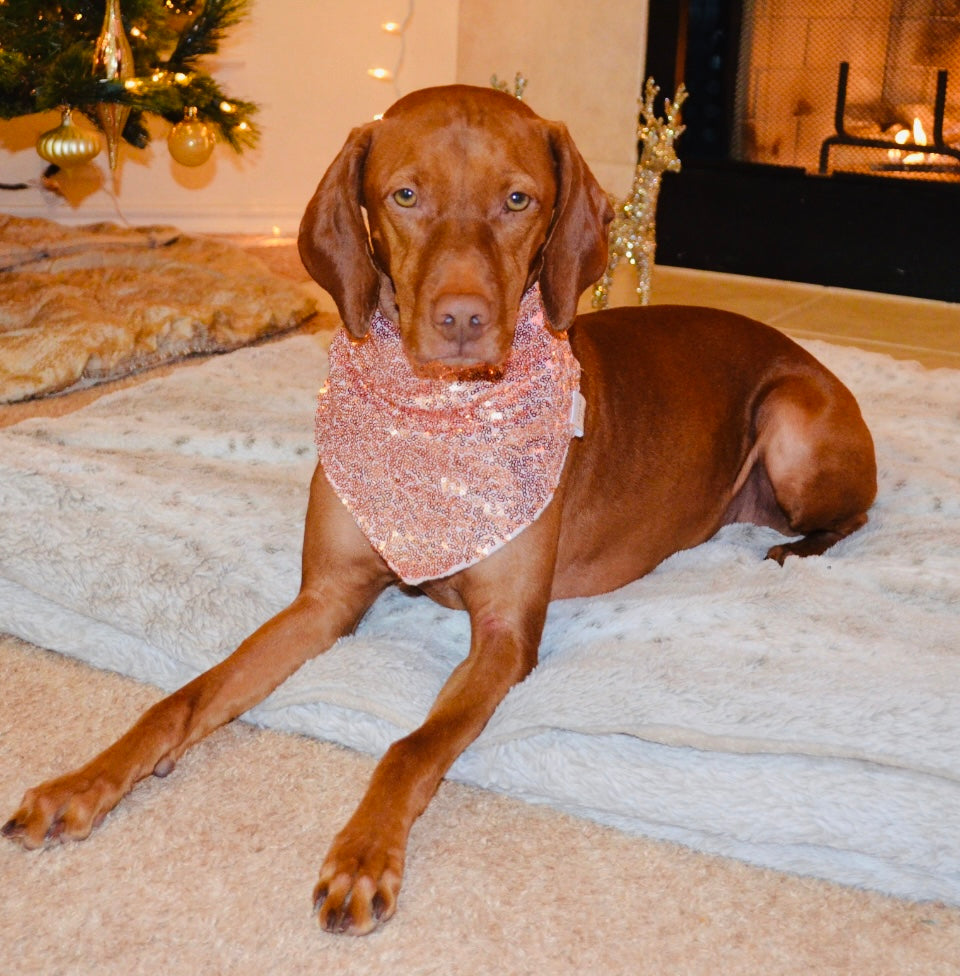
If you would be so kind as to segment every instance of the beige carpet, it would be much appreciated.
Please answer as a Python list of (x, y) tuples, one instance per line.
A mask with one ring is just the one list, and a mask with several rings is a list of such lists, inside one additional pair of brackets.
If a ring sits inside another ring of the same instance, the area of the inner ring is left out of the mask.
[[(960, 954), (960, 912), (933, 905), (916, 905), (691, 853), (459, 785), (445, 784), (414, 830), (398, 915), (379, 933), (358, 941), (322, 933), (311, 915), (310, 894), (325, 848), (361, 794), (373, 760), (315, 741), (234, 723), (191, 752), (168, 779), (144, 782), (87, 843), (27, 854), (10, 844), (0, 845), (0, 972), (24, 974), (232, 974), (364, 973), (369, 974), (642, 974), (708, 976), (747, 974), (954, 974)], [(77, 763), (118, 735), (158, 694), (155, 690), (9, 639), (0, 641), (0, 743), (0, 807), (11, 812), (29, 781)]]

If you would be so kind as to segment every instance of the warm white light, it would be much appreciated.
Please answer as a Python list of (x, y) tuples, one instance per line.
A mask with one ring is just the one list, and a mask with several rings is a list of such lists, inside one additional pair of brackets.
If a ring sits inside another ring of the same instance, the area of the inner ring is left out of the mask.
[(174, 79), (177, 83), (182, 85), (187, 83), (189, 79), (187, 74), (182, 72), (178, 72), (174, 75)]
[(284, 236), (282, 229), (279, 225), (272, 225), (269, 236), (264, 236), (260, 241), (261, 245), (267, 247), (274, 247), (289, 246), (295, 243), (296, 239), (288, 236)]
[(222, 111), (227, 114), (233, 113), (235, 111), (235, 107), (230, 103), (226, 101), (222, 101), (219, 106)]
[(400, 87), (398, 82), (404, 62), (407, 30), (414, 14), (415, 0), (407, 0), (407, 12), (397, 20), (385, 20), (380, 23), (380, 29), (397, 40), (397, 56), (396, 61), (392, 68), (378, 67), (372, 67), (368, 69), (368, 75), (376, 80), (392, 83), (398, 98), (401, 93)]

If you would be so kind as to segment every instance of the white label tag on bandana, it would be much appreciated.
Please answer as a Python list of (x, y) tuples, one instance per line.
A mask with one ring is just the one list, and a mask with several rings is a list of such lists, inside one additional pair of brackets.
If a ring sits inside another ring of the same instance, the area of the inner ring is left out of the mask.
[(586, 404), (586, 400), (578, 390), (574, 390), (572, 394), (570, 421), (574, 436), (579, 437), (584, 437), (584, 431)]

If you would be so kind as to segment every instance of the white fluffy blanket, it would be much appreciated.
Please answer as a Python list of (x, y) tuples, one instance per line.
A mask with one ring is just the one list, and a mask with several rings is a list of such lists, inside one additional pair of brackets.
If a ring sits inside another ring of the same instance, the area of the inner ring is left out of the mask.
[[(810, 346), (858, 395), (879, 447), (880, 494), (868, 527), (818, 559), (790, 560), (784, 568), (762, 559), (774, 533), (746, 526), (728, 528), (708, 544), (673, 557), (644, 579), (605, 597), (553, 604), (537, 670), (511, 693), (451, 776), (628, 829), (761, 864), (915, 898), (960, 900), (960, 371), (934, 371), (853, 350), (812, 342)], [(112, 395), (64, 418), (30, 420), (0, 433), (0, 630), (171, 690), (216, 661), (296, 593), (302, 525), (313, 462), (312, 414), (326, 359), (322, 338), (297, 336), (266, 347), (246, 349)], [(419, 722), (468, 642), (467, 618), (393, 591), (377, 603), (356, 634), (304, 667), (249, 717), (258, 723), (326, 738), (376, 753)]]

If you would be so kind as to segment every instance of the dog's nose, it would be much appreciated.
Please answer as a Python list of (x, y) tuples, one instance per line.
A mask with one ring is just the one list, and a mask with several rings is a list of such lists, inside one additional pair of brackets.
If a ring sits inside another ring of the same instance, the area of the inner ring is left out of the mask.
[(435, 326), (445, 338), (453, 342), (464, 343), (480, 337), (487, 329), (491, 321), (491, 312), (489, 304), (482, 296), (475, 294), (448, 294), (442, 296), (435, 302), (433, 320)]

